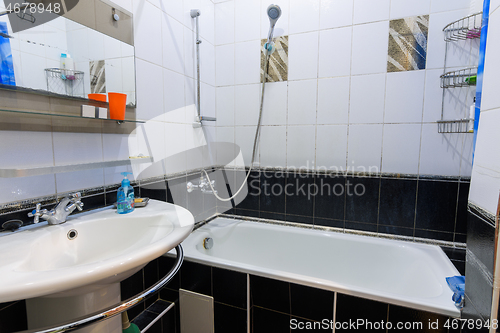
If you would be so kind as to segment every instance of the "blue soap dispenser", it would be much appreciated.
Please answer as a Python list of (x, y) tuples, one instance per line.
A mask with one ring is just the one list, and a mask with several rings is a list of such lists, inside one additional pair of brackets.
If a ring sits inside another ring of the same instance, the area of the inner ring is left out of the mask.
[(124, 178), (121, 183), (121, 187), (118, 189), (117, 198), (117, 214), (124, 214), (132, 212), (134, 210), (135, 200), (134, 190), (130, 183), (129, 178), (128, 180), (127, 175), (133, 173), (128, 172), (124, 172), (120, 173), (124, 176)]

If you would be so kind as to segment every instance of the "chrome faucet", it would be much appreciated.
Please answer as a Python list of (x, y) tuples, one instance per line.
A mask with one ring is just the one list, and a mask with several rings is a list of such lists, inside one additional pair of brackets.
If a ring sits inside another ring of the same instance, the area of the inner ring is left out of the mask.
[(81, 192), (76, 192), (64, 198), (59, 202), (55, 208), (49, 211), (46, 209), (41, 210), (41, 203), (37, 203), (35, 208), (32, 212), (28, 213), (28, 217), (34, 217), (34, 224), (38, 223), (40, 218), (47, 221), (49, 225), (55, 225), (65, 223), (68, 216), (76, 209), (82, 212), (84, 203), (81, 202)]

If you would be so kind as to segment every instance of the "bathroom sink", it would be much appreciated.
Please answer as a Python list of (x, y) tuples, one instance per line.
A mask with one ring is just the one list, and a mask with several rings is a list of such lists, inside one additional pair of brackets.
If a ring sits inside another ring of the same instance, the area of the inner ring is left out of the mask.
[(186, 238), (192, 230), (194, 221), (193, 215), (184, 208), (160, 201), (150, 200), (148, 207), (135, 209), (132, 213), (120, 215), (115, 210), (108, 208), (70, 216), (65, 224), (39, 226), (0, 237), (0, 275), (2, 279), (0, 286), (0, 303), (22, 299), (38, 297), (64, 297), (84, 294), (125, 279), (144, 267), (147, 263), (172, 249)]

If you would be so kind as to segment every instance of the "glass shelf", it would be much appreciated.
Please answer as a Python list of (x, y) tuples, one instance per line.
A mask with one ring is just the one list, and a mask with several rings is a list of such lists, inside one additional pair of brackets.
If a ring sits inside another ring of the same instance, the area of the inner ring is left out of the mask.
[(25, 111), (10, 110), (0, 109), (0, 112), (4, 112), (22, 114), (36, 115), (47, 116), (60, 117), (73, 118), (77, 118), (91, 120), (96, 120), (117, 122), (118, 124), (125, 123), (145, 123), (145, 121), (131, 120), (126, 120), (128, 119), (123, 120), (109, 119), (96, 118), (84, 117), (77, 115), (64, 114), (48, 113), (39, 112)]
[(135, 165), (145, 163), (150, 163), (154, 162), (152, 157), (144, 157), (142, 158), (134, 158), (122, 160), (109, 161), (67, 165), (42, 167), (19, 169), (0, 169), (0, 178), (11, 178), (26, 177), (60, 173), (71, 172), (93, 169), (122, 166), (131, 165)]

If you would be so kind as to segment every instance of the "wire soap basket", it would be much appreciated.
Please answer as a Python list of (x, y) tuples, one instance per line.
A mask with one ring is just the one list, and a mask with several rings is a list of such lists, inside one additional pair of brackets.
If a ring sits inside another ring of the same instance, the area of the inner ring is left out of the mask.
[(45, 71), (47, 83), (47, 90), (50, 92), (76, 97), (80, 97), (85, 98), (84, 76), (84, 72), (75, 70), (71, 70), (56, 68), (46, 68)]
[(475, 86), (477, 78), (477, 67), (472, 67), (448, 72), (440, 76), (441, 80), (441, 88), (450, 88), (471, 86)]
[(473, 129), (474, 119), (468, 118), (462, 118), (464, 119), (448, 120), (437, 120), (438, 126), (438, 133), (473, 133)]
[(444, 38), (446, 42), (453, 41), (457, 41), (462, 40), (479, 38), (481, 34), (482, 22), (482, 12), (480, 12), (460, 19), (449, 24), (443, 29), (445, 36)]

